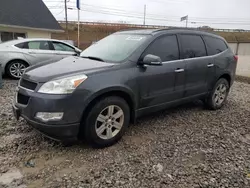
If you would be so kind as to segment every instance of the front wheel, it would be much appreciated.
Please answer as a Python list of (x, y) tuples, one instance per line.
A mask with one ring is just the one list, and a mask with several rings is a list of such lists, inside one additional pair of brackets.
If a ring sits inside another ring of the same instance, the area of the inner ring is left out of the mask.
[(28, 67), (26, 63), (20, 60), (15, 60), (10, 63), (8, 65), (6, 70), (9, 77), (10, 76), (12, 78), (16, 79), (20, 79), (24, 72), (27, 67)]
[(112, 96), (108, 97), (102, 99), (95, 104), (91, 109), (88, 114), (83, 123), (83, 128), (80, 132), (84, 135), (85, 140), (90, 144), (95, 147), (101, 148), (110, 146), (117, 142), (123, 135), (129, 123), (130, 119), (130, 110), (128, 105), (126, 101), (119, 97)]
[(208, 107), (213, 110), (220, 109), (225, 103), (227, 99), (228, 94), (230, 89), (229, 84), (227, 80), (223, 78), (220, 78), (216, 83), (212, 91), (207, 98), (205, 102)]

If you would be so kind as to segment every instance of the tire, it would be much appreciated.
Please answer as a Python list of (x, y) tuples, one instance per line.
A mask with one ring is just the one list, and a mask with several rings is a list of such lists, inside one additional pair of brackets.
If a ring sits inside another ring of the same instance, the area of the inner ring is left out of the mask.
[[(114, 144), (120, 140), (129, 124), (130, 120), (130, 110), (128, 105), (126, 101), (122, 98), (114, 96), (110, 96), (102, 99), (97, 102), (90, 110), (82, 124), (81, 127), (83, 127), (80, 132), (83, 136), (87, 143), (94, 147), (98, 148), (102, 148), (110, 146)], [(113, 115), (110, 115), (113, 110)], [(116, 117), (120, 117), (116, 119)]]
[[(220, 109), (225, 103), (227, 99), (228, 94), (230, 90), (230, 88), (229, 84), (227, 80), (223, 78), (220, 78), (216, 83), (212, 91), (206, 99), (205, 102), (206, 105), (209, 109), (214, 110)], [(223, 91), (225, 92), (222, 92)]]
[[(14, 60), (12, 61), (8, 64), (6, 68), (6, 72), (8, 76), (14, 79), (20, 79), (24, 71), (28, 66), (29, 65), (25, 62), (21, 60)], [(14, 72), (16, 68), (17, 72)]]

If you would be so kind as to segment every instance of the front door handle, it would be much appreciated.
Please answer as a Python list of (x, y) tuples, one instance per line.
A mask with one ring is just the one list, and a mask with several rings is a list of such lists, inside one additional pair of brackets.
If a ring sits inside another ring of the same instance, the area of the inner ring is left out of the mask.
[(207, 67), (213, 67), (215, 65), (213, 64), (208, 64)]
[(175, 72), (177, 73), (184, 72), (184, 69), (176, 69)]

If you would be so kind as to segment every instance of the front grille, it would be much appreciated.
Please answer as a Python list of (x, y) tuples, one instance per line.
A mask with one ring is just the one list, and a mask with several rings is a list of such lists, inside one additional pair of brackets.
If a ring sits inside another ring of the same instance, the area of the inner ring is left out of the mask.
[(23, 79), (21, 79), (20, 82), (20, 86), (27, 89), (31, 90), (35, 90), (37, 86), (37, 83), (33, 82)]
[(27, 105), (30, 98), (29, 96), (26, 96), (20, 93), (18, 93), (17, 96), (17, 103), (25, 105)]

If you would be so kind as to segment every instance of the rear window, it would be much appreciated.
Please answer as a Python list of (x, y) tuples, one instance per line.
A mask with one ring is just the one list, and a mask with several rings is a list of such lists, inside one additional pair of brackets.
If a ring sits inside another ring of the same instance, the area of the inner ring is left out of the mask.
[(204, 39), (206, 43), (207, 47), (208, 55), (214, 55), (220, 53), (224, 51), (228, 48), (224, 41), (220, 39), (212, 37), (206, 36), (204, 36)]
[(202, 36), (194, 35), (180, 35), (182, 50), (182, 57), (183, 59), (194, 58), (206, 56), (206, 50), (205, 45), (201, 37)]

